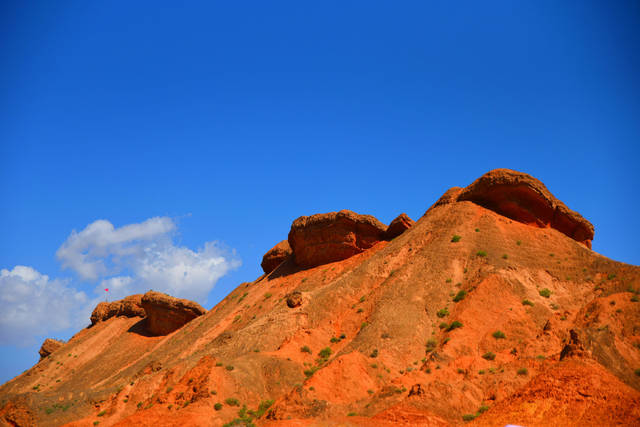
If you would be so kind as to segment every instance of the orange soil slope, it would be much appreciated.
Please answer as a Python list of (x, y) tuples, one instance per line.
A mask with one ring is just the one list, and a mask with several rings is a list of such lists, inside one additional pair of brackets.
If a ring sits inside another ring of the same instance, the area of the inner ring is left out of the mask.
[[(640, 422), (637, 410), (640, 379), (633, 371), (640, 367), (640, 307), (635, 292), (640, 286), (640, 268), (607, 259), (556, 229), (528, 225), (506, 217), (470, 201), (453, 201), (434, 205), (416, 224), (390, 242), (383, 241), (348, 259), (303, 270), (290, 259), (254, 282), (241, 284), (213, 309), (167, 336), (148, 337), (140, 318), (112, 318), (80, 333), (60, 349), (17, 378), (0, 387), (0, 421), (22, 417), (37, 425), (135, 425), (221, 425), (237, 418), (239, 411), (258, 425), (458, 425), (475, 416), (474, 424), (491, 425), (522, 422), (526, 425), (589, 425)], [(569, 330), (576, 330), (585, 349), (582, 355), (560, 361), (560, 354), (569, 338)], [(295, 291), (301, 292), (302, 304), (290, 309), (285, 297)], [(275, 402), (265, 411), (250, 416), (242, 407), (255, 411), (267, 399)]]

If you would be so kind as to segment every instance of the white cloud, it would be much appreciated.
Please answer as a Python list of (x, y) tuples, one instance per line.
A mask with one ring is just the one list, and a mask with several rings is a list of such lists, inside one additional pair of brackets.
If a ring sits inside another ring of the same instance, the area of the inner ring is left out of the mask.
[(55, 254), (62, 263), (62, 268), (72, 268), (82, 279), (94, 280), (111, 272), (107, 265), (109, 261), (117, 263), (121, 257), (140, 255), (145, 243), (156, 241), (162, 238), (166, 238), (167, 234), (175, 229), (175, 225), (171, 219), (166, 217), (153, 217), (141, 223), (127, 225), (116, 229), (108, 220), (98, 220), (90, 224), (83, 230), (79, 232), (73, 230), (71, 234)]
[(16, 266), (11, 270), (4, 269), (0, 270), (0, 343), (4, 344), (25, 345), (33, 344), (35, 337), (71, 327), (80, 327), (88, 322), (88, 318), (82, 319), (77, 309), (86, 305), (88, 299), (84, 293), (69, 286), (67, 282), (62, 280), (49, 280), (49, 277), (28, 266)]
[(95, 221), (79, 232), (73, 231), (56, 253), (64, 267), (73, 269), (82, 279), (101, 280), (95, 291), (102, 293), (108, 287), (110, 299), (118, 299), (134, 293), (143, 293), (151, 289), (162, 291), (177, 297), (192, 299), (204, 304), (207, 296), (219, 279), (230, 271), (241, 265), (234, 252), (227, 251), (216, 242), (206, 242), (203, 248), (194, 251), (188, 248), (174, 245), (170, 235), (176, 228), (173, 221), (166, 217), (156, 217), (137, 224), (131, 224), (116, 229), (109, 221), (101, 220)]

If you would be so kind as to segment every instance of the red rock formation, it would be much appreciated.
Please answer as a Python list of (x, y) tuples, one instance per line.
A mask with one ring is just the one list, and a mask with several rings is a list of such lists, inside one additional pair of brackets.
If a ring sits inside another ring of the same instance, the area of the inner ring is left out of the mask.
[(571, 210), (563, 203), (552, 195), (542, 182), (527, 174), (507, 169), (497, 169), (484, 174), (461, 192), (458, 197), (458, 201), (468, 200), (515, 220), (523, 223), (540, 227), (552, 227), (590, 248), (594, 233), (594, 226), (578, 213)]
[(263, 271), (267, 274), (271, 273), (274, 270), (284, 261), (291, 255), (292, 251), (288, 241), (287, 240), (283, 240), (267, 252), (264, 254), (261, 265)]
[(415, 224), (415, 222), (409, 216), (404, 213), (402, 213), (392, 221), (389, 225), (385, 233), (385, 240), (391, 240), (400, 235)]
[(66, 343), (62, 341), (56, 340), (55, 339), (47, 338), (43, 343), (39, 351), (40, 359), (42, 359), (48, 356)]
[(148, 319), (147, 330), (155, 335), (166, 335), (178, 329), (195, 318), (208, 312), (198, 304), (190, 300), (176, 298), (160, 292), (148, 291), (142, 298), (141, 304), (145, 312)]
[(300, 217), (293, 222), (288, 236), (288, 240), (293, 252), (296, 264), (304, 268), (309, 268), (345, 259), (361, 252), (371, 247), (383, 239), (387, 227), (371, 215), (360, 215), (348, 210)]
[(137, 317), (145, 317), (145, 312), (141, 305), (142, 294), (135, 294), (124, 298), (124, 299), (111, 302), (102, 302), (97, 305), (91, 316), (91, 321), (92, 325), (115, 316)]

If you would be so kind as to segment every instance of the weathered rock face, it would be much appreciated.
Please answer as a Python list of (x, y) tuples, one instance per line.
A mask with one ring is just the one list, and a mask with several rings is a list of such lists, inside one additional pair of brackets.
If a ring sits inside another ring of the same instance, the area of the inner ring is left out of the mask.
[(274, 270), (293, 253), (290, 246), (288, 240), (283, 240), (263, 255), (261, 266), (264, 272), (268, 274)]
[(286, 301), (287, 305), (289, 308), (293, 308), (297, 307), (301, 305), (303, 301), (302, 294), (300, 291), (294, 291), (286, 296)]
[(92, 325), (115, 316), (138, 317), (145, 317), (145, 312), (141, 305), (142, 294), (135, 294), (124, 298), (124, 299), (111, 302), (102, 302), (97, 305), (91, 316), (91, 321)]
[(371, 215), (360, 215), (348, 210), (300, 217), (294, 221), (288, 236), (288, 240), (293, 252), (296, 264), (304, 268), (309, 268), (345, 259), (357, 254), (371, 247), (383, 239), (387, 227)]
[(62, 341), (56, 340), (55, 339), (47, 338), (43, 343), (39, 351), (40, 359), (42, 359), (48, 356), (66, 343)]
[(175, 298), (160, 292), (148, 291), (142, 298), (142, 305), (147, 317), (147, 330), (154, 335), (166, 335), (178, 329), (195, 318), (208, 312), (198, 304), (190, 300)]
[(415, 224), (415, 222), (409, 216), (404, 213), (402, 213), (392, 221), (388, 227), (385, 233), (385, 239), (390, 240), (400, 235)]
[(480, 177), (460, 193), (457, 200), (462, 201), (468, 200), (515, 220), (524, 223), (540, 227), (552, 227), (590, 248), (594, 233), (594, 226), (578, 213), (571, 210), (563, 203), (552, 195), (542, 182), (527, 174), (507, 169), (497, 169), (489, 172)]
[(577, 334), (573, 329), (569, 330), (570, 335), (568, 343), (562, 348), (560, 355), (560, 361), (568, 357), (583, 357), (586, 353), (584, 348)]

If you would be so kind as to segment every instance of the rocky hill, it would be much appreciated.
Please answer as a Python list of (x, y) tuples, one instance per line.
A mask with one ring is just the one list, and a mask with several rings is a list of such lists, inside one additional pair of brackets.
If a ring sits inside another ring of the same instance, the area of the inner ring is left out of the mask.
[(153, 292), (95, 308), (91, 327), (78, 332), (69, 342), (43, 345), (43, 358), (34, 367), (0, 387), (0, 425), (83, 426), (189, 426), (254, 425), (275, 426), (344, 425), (362, 426), (536, 425), (640, 425), (640, 267), (616, 262), (590, 250), (594, 226), (554, 197), (542, 183), (527, 174), (503, 169), (489, 172), (465, 188), (451, 188), (415, 223), (403, 213), (387, 227), (371, 216), (345, 211), (301, 217), (293, 222), (288, 238), (266, 253), (262, 263), (265, 275), (239, 286), (208, 312), (194, 303)]

